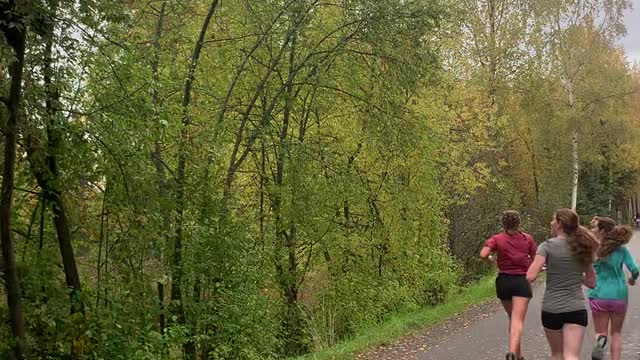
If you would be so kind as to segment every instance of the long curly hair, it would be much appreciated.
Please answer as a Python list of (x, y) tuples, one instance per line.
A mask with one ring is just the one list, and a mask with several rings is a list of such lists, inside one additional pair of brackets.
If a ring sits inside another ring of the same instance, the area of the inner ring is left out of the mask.
[(558, 209), (555, 214), (555, 220), (560, 224), (563, 231), (567, 236), (567, 240), (573, 254), (584, 265), (588, 265), (592, 263), (600, 245), (598, 238), (590, 231), (586, 228), (580, 225), (578, 213), (570, 209)]
[(603, 234), (598, 252), (598, 257), (603, 258), (607, 256), (619, 248), (619, 247), (628, 244), (633, 234), (632, 228), (625, 226), (617, 226), (615, 221), (613, 219), (606, 217), (596, 217), (595, 219), (597, 223), (597, 229), (602, 231)]

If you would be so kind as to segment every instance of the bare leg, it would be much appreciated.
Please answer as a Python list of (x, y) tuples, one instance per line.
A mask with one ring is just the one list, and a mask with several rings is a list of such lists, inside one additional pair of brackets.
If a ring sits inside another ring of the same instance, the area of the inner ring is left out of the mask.
[(609, 320), (609, 313), (592, 311), (592, 313), (594, 328), (595, 337), (597, 340), (599, 336), (608, 336)]
[(513, 304), (511, 300), (501, 300), (502, 305), (506, 312), (510, 322), (511, 319), (511, 317), (513, 306)]
[(521, 341), (523, 330), (523, 326), (527, 311), (530, 298), (520, 297), (513, 297), (512, 302), (512, 308), (510, 326), (510, 341), (509, 346), (510, 352), (516, 353), (518, 357), (522, 357), (521, 345)]
[(609, 325), (610, 313), (604, 312), (592, 311), (592, 313), (596, 343), (592, 351), (592, 359), (603, 359), (604, 355), (604, 351), (606, 344), (607, 340), (601, 340), (601, 338), (607, 339), (609, 334)]
[(551, 351), (551, 360), (563, 360), (563, 330), (551, 330), (546, 328), (544, 329)]
[(501, 303), (508, 317), (508, 322), (509, 320), (508, 327), (508, 334), (510, 334), (511, 330), (511, 320), (512, 314), (513, 304), (511, 300), (501, 300)]
[(580, 352), (586, 328), (582, 326), (575, 324), (565, 324), (562, 331), (563, 335), (563, 348), (564, 360), (580, 360)]
[(610, 313), (611, 323), (611, 360), (621, 360), (622, 343), (621, 332), (625, 318), (626, 313)]

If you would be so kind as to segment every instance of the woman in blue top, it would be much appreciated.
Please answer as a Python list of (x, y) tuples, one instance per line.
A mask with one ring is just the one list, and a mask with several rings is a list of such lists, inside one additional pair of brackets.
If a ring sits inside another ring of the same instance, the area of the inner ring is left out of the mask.
[(612, 219), (605, 217), (595, 217), (591, 224), (592, 230), (599, 238), (601, 243), (594, 266), (596, 272), (597, 282), (596, 287), (589, 291), (588, 295), (593, 317), (595, 335), (597, 340), (592, 353), (592, 359), (599, 360), (603, 358), (605, 348), (608, 338), (609, 322), (611, 326), (611, 360), (620, 360), (622, 344), (621, 331), (626, 314), (628, 297), (627, 283), (623, 269), (624, 264), (632, 275), (628, 280), (629, 285), (634, 285), (639, 275), (638, 266), (629, 251), (624, 245), (628, 243), (632, 235), (632, 230), (625, 226), (617, 226)]

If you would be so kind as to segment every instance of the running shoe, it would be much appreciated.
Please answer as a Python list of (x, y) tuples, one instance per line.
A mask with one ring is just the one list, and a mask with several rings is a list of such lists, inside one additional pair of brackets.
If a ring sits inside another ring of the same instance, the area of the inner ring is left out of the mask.
[(518, 360), (516, 354), (512, 352), (510, 352), (506, 354), (506, 360)]
[(600, 335), (597, 340), (592, 352), (592, 360), (602, 360), (604, 357), (605, 347), (607, 343), (607, 337), (603, 335)]

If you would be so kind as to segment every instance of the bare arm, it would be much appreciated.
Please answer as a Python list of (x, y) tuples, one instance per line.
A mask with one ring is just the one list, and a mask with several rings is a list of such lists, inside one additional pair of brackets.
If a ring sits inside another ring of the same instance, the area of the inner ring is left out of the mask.
[(625, 246), (624, 250), (625, 254), (624, 259), (624, 263), (627, 268), (631, 274), (632, 276), (628, 279), (628, 283), (631, 285), (635, 285), (636, 281), (640, 275), (640, 271), (639, 271), (637, 263), (629, 251)]
[(485, 246), (481, 249), (480, 253), (480, 257), (482, 260), (489, 261), (493, 261), (492, 257), (491, 259), (491, 254), (496, 250), (497, 246), (495, 238), (491, 237), (485, 242)]
[(526, 277), (529, 282), (532, 283), (536, 281), (538, 275), (546, 261), (546, 257), (541, 255), (536, 255), (533, 262), (532, 263), (527, 272)]
[(485, 247), (484, 246), (480, 252), (480, 258), (484, 260), (488, 259), (488, 258), (491, 254), (493, 251), (492, 249), (486, 246)]
[(537, 251), (537, 246), (533, 238), (534, 237), (529, 237), (529, 255), (531, 258), (531, 259), (535, 258)]
[(595, 288), (596, 284), (596, 276), (594, 268), (593, 269), (593, 264), (589, 264), (591, 265), (588, 265), (586, 269), (585, 269), (583, 282), (584, 286), (585, 286), (591, 289)]

